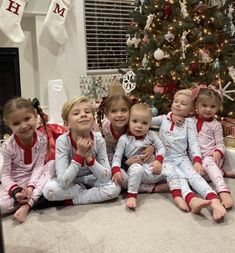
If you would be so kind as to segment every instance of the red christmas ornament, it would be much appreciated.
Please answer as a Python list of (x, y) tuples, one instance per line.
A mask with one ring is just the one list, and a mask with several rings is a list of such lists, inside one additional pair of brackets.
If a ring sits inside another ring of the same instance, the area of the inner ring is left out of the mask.
[(162, 9), (163, 13), (163, 17), (164, 19), (168, 19), (170, 16), (172, 11), (171, 6), (167, 1), (163, 7), (163, 11)]
[(192, 62), (189, 66), (190, 74), (193, 75), (198, 75), (199, 73), (199, 67), (198, 63)]
[(199, 3), (195, 8), (196, 11), (200, 14), (201, 14), (207, 9), (207, 5), (201, 1)]
[(149, 43), (149, 39), (148, 35), (145, 35), (142, 41), (143, 41), (144, 44), (148, 44)]
[(133, 21), (132, 21), (130, 22), (129, 23), (129, 27), (137, 26), (136, 25), (137, 23)]
[(169, 81), (166, 85), (164, 91), (166, 93), (171, 96), (173, 96), (175, 92), (176, 92), (178, 88), (177, 84), (172, 81)]
[(156, 84), (153, 89), (154, 93), (156, 93), (163, 94), (165, 89), (165, 87), (160, 85), (161, 84)]

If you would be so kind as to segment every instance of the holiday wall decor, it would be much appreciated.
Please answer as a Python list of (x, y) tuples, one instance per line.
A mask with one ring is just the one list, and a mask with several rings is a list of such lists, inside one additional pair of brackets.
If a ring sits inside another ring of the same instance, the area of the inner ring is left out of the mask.
[(71, 5), (71, 0), (51, 0), (47, 15), (45, 19), (42, 31), (45, 29), (47, 29), (52, 38), (54, 42), (61, 46), (65, 44), (68, 38), (68, 37), (65, 25), (67, 16), (68, 15), (68, 11)]
[(11, 1), (13, 0), (2, 0), (2, 3), (0, 9), (0, 30), (7, 36), (10, 41), (17, 43), (21, 43), (25, 40), (25, 36), (22, 30), (21, 25), (22, 16), (26, 5), (28, 1), (29, 0), (17, 0)]
[(137, 37), (142, 41), (136, 47), (131, 43), (127, 43), (127, 50), (130, 56), (130, 60), (127, 65), (135, 74), (136, 87), (130, 94), (150, 104), (154, 104), (160, 113), (165, 113), (169, 110), (173, 97), (175, 91), (182, 88), (190, 88), (196, 85), (203, 84), (208, 85), (212, 83), (220, 90), (224, 96), (224, 108), (221, 115), (227, 115), (235, 110), (235, 57), (234, 50), (229, 42), (232, 35), (234, 37), (234, 26), (235, 14), (232, 0), (222, 1), (208, 1), (194, 0), (190, 1), (180, 0), (152, 0), (148, 1), (136, 1), (136, 9), (130, 14), (133, 19), (132, 25), (128, 27), (127, 33), (130, 38)]

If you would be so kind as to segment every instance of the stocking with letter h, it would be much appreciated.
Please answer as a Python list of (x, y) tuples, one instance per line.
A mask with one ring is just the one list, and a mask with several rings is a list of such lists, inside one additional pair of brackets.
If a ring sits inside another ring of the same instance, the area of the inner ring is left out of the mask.
[(29, 0), (2, 0), (2, 3), (0, 9), (0, 29), (12, 42), (19, 43), (23, 42), (25, 38), (25, 36), (22, 30), (21, 25), (21, 21), (24, 10), (26, 5)]

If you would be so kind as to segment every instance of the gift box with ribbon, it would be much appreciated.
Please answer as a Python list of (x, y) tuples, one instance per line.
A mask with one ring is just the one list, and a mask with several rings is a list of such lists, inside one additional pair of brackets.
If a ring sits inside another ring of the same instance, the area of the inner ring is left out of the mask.
[(224, 136), (230, 136), (235, 137), (235, 119), (233, 118), (226, 118), (228, 117), (224, 118), (223, 119), (221, 122), (223, 129)]

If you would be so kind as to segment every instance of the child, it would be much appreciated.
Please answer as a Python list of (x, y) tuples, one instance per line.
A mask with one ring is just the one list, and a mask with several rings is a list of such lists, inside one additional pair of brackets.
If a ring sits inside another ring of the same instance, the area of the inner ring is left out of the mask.
[(3, 151), (4, 161), (2, 179), (2, 185), (0, 189), (0, 207), (3, 214), (14, 212), (14, 218), (19, 222), (24, 222), (30, 210), (41, 195), (42, 193), (42, 188), (48, 179), (49, 180), (53, 175), (53, 162), (48, 163), (44, 166), (45, 161), (48, 148), (47, 136), (36, 130), (37, 122), (37, 115), (30, 101), (23, 98), (16, 98), (7, 102), (5, 106), (4, 105), (3, 115), (5, 123), (9, 126), (13, 133), (13, 134), (3, 145)]
[[(118, 95), (109, 96), (105, 102), (104, 111), (107, 119), (103, 121), (102, 130), (106, 143), (107, 151), (110, 164), (112, 165), (113, 156), (119, 139), (122, 134), (126, 133), (128, 129), (129, 115), (131, 103), (128, 97), (122, 94)], [(167, 185), (163, 183), (161, 184), (141, 184), (139, 192), (147, 192), (151, 193), (156, 192), (162, 192), (170, 190)], [(144, 163), (148, 161), (152, 156), (155, 150), (154, 145), (150, 145), (144, 149), (141, 153), (141, 162)], [(121, 184), (122, 188), (127, 188), (127, 177), (126, 171), (129, 165), (129, 159), (127, 160), (124, 158), (122, 161), (122, 174), (123, 180)]]
[[(214, 220), (219, 220), (226, 214), (226, 210), (220, 202), (217, 195), (202, 177), (196, 172), (201, 172), (203, 169), (201, 163), (201, 156), (200, 149), (197, 138), (197, 133), (194, 121), (192, 118), (188, 117), (193, 110), (192, 90), (181, 90), (176, 92), (172, 106), (172, 112), (167, 115), (159, 116), (153, 119), (153, 124), (161, 124), (159, 135), (166, 147), (166, 160), (171, 162), (178, 174), (185, 177), (189, 182), (191, 186), (199, 195), (208, 200), (211, 200), (211, 205)], [(180, 126), (176, 125), (172, 122), (172, 114), (176, 116), (180, 116), (185, 118), (184, 122)], [(182, 186), (182, 194), (185, 198), (187, 191)], [(194, 165), (193, 167), (188, 155), (188, 150), (193, 160)]]
[[(67, 126), (69, 131), (61, 135), (56, 141), (56, 169), (57, 177), (47, 183), (43, 191), (45, 198), (51, 201), (64, 201), (65, 205), (73, 205), (94, 203), (109, 200), (117, 197), (120, 192), (120, 187), (111, 181), (111, 171), (107, 155), (104, 139), (99, 132), (92, 132), (93, 126), (95, 121), (94, 114), (95, 113), (94, 108), (88, 98), (81, 96), (83, 97), (77, 97), (65, 103), (62, 110), (62, 117)], [(85, 185), (90, 187), (86, 189)]]
[[(127, 207), (135, 209), (137, 205), (137, 195), (141, 183), (148, 184), (156, 183), (166, 178), (168, 182), (169, 186), (172, 191), (179, 192), (180, 190), (180, 182), (177, 175), (174, 171), (173, 167), (165, 162), (163, 163), (165, 152), (165, 148), (160, 140), (155, 133), (149, 130), (152, 118), (152, 113), (150, 108), (148, 105), (139, 103), (132, 106), (130, 111), (129, 132), (121, 136), (118, 142), (114, 156), (112, 165), (113, 179), (116, 182), (120, 184), (124, 181), (123, 175), (120, 168), (122, 156), (124, 155), (128, 158), (130, 167), (129, 167), (127, 172), (128, 176), (128, 194)], [(141, 151), (151, 144), (154, 145), (156, 151), (154, 157), (153, 155), (148, 163), (141, 161)]]
[(233, 200), (227, 185), (226, 185), (224, 180), (223, 175), (221, 168), (222, 162), (224, 156), (225, 148), (223, 138), (223, 133), (221, 124), (215, 119), (215, 115), (217, 111), (221, 108), (222, 104), (222, 95), (216, 90), (214, 86), (210, 85), (207, 87), (200, 87), (196, 88), (198, 93), (195, 98), (196, 113), (196, 123), (198, 134), (200, 147), (203, 159), (202, 162), (203, 167), (209, 177), (212, 181), (224, 207), (228, 209), (232, 207), (233, 203)]

